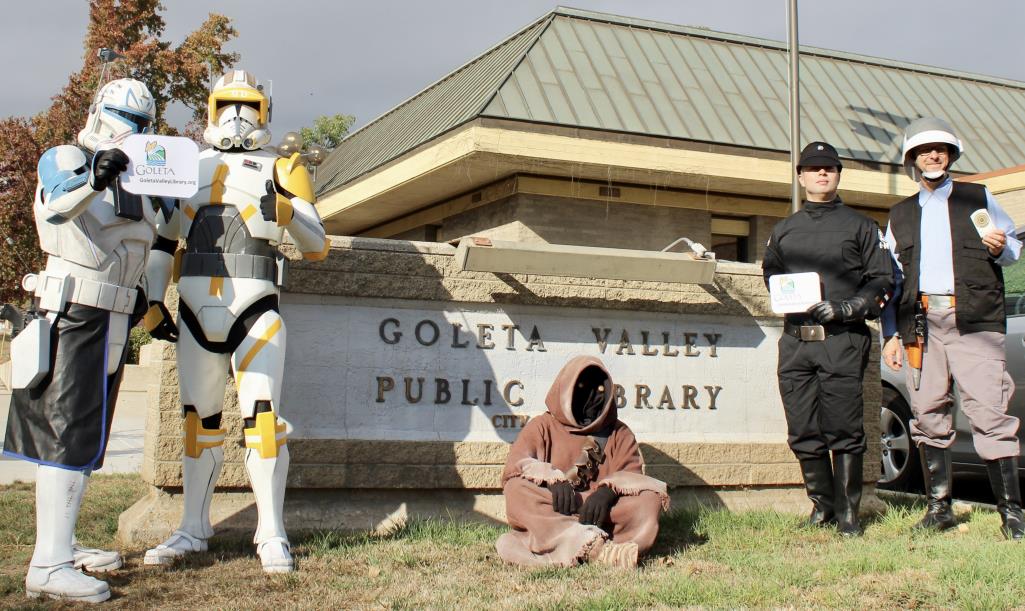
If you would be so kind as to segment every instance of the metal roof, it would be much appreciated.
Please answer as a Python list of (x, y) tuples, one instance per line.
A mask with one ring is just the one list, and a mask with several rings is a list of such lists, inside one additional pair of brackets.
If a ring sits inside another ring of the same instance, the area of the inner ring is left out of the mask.
[[(324, 194), (476, 117), (491, 117), (699, 141), (788, 152), (787, 52), (784, 43), (574, 9), (558, 8), (345, 139), (323, 164), (317, 191)], [(955, 169), (979, 173), (1019, 164), (1025, 157), (1025, 83), (925, 66), (801, 46), (801, 128), (803, 141), (824, 140), (833, 144), (844, 159), (899, 164), (903, 127), (918, 116), (937, 114), (953, 123), (966, 148)]]

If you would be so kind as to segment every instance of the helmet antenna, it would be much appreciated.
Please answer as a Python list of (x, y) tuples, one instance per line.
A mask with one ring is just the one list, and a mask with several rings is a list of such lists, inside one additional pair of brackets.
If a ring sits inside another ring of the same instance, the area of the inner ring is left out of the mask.
[(110, 65), (117, 59), (125, 57), (121, 54), (109, 48), (100, 48), (97, 53), (98, 56), (101, 62), (101, 70), (97, 88), (97, 93), (105, 82)]

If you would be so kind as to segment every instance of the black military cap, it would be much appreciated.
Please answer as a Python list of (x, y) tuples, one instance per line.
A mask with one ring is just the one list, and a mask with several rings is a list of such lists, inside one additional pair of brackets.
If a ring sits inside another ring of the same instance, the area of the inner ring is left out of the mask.
[(835, 148), (829, 144), (824, 142), (811, 142), (802, 151), (796, 168), (798, 172), (804, 167), (835, 167), (842, 170), (842, 165)]

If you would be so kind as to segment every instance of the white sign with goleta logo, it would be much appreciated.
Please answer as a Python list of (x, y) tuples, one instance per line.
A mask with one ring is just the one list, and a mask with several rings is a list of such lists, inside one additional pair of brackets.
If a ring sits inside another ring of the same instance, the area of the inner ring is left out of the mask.
[(190, 197), (198, 191), (199, 153), (197, 144), (189, 138), (146, 134), (137, 134), (127, 137), (121, 147), (130, 160), (128, 169), (120, 175), (120, 181), (125, 190), (133, 194), (183, 199)]
[(795, 313), (805, 312), (811, 306), (822, 300), (820, 279), (818, 274), (814, 272), (807, 273), (781, 274), (769, 276), (769, 288), (772, 311), (778, 314)]

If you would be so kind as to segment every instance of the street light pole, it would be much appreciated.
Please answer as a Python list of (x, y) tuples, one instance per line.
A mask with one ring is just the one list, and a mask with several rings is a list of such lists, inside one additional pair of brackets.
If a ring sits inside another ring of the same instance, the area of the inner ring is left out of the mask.
[(795, 213), (800, 210), (801, 196), (794, 169), (799, 158), (800, 136), (799, 73), (798, 13), (798, 0), (788, 0), (787, 18), (788, 22), (789, 64), (789, 103), (790, 125), (791, 177), (792, 182), (791, 197), (791, 214)]

